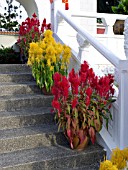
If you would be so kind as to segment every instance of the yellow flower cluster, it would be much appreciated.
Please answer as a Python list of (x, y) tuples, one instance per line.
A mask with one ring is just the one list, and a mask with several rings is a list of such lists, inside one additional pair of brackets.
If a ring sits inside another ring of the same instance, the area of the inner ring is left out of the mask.
[(28, 60), (27, 64), (32, 67), (32, 72), (33, 76), (36, 80), (36, 81), (40, 88), (44, 87), (45, 86), (48, 92), (49, 91), (50, 91), (53, 84), (53, 74), (56, 72), (58, 72), (62, 74), (63, 75), (67, 76), (68, 71), (68, 65), (70, 60), (71, 54), (71, 50), (69, 46), (60, 44), (59, 42), (56, 42), (53, 36), (53, 32), (50, 30), (46, 30), (43, 35), (43, 37), (41, 41), (35, 42), (30, 43), (29, 54)]
[(108, 160), (104, 160), (106, 161), (100, 163), (100, 170), (118, 170), (116, 166), (112, 164), (112, 162)]
[(44, 34), (44, 39), (40, 41), (35, 43), (35, 42), (30, 43), (29, 56), (27, 65), (31, 65), (35, 62), (39, 63), (42, 62), (43, 62), (42, 66), (45, 66), (46, 63), (48, 67), (49, 65), (50, 70), (53, 70), (54, 65), (57, 65), (55, 64), (60, 63), (61, 65), (61, 69), (63, 69), (67, 68), (67, 63), (68, 65), (70, 60), (71, 54), (71, 50), (69, 46), (63, 45), (59, 43), (56, 42), (52, 35), (52, 31), (51, 30), (47, 30)]
[(123, 148), (125, 149), (121, 150), (117, 147), (118, 148), (113, 149), (111, 156), (111, 159), (110, 160), (106, 160), (100, 163), (100, 169), (98, 170), (123, 170), (124, 168), (128, 168), (127, 165), (128, 167), (128, 148)]

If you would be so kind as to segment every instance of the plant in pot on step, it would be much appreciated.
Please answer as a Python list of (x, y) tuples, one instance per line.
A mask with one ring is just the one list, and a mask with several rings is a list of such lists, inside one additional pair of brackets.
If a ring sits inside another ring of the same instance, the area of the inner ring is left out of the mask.
[[(118, 14), (128, 15), (128, 0), (118, 0), (118, 5), (116, 6), (112, 6), (112, 9), (113, 13)], [(116, 21), (113, 27), (114, 33), (117, 34), (123, 35), (124, 29), (124, 20), (116, 20)]]
[(45, 17), (42, 23), (41, 28), (40, 30), (40, 22), (35, 13), (34, 13), (30, 19), (29, 17), (23, 22), (22, 22), (19, 28), (19, 37), (17, 41), (18, 46), (19, 44), (21, 55), (21, 57), (23, 61), (21, 62), (26, 63), (28, 59), (29, 44), (32, 42), (38, 42), (40, 39), (41, 34), (44, 32), (44, 29), (51, 29), (51, 24), (46, 24), (46, 20)]
[(55, 73), (53, 77), (54, 79), (54, 83), (52, 89), (52, 93), (54, 96), (52, 103), (55, 113), (55, 119), (58, 124), (58, 129), (62, 129), (69, 142), (72, 149), (84, 149), (87, 145), (90, 139), (94, 145), (96, 138), (96, 133), (100, 131), (102, 128), (103, 123), (103, 119), (106, 120), (106, 125), (108, 129), (108, 122), (112, 117), (110, 110), (111, 105), (115, 100), (113, 99), (114, 91), (113, 84), (114, 80), (113, 75), (110, 74), (103, 77), (99, 77), (95, 75), (92, 68), (89, 68), (88, 64), (85, 60), (80, 69), (78, 74), (76, 73), (73, 68), (69, 74), (68, 78), (59, 73)]
[(63, 45), (58, 42), (57, 43), (53, 37), (53, 32), (50, 30), (46, 30), (43, 35), (43, 36), (42, 40), (39, 41), (35, 43), (35, 42), (30, 43), (29, 54), (29, 56), (27, 64), (31, 66), (32, 70), (32, 74), (35, 79), (37, 84), (41, 89), (42, 90), (43, 88), (43, 93), (46, 94), (50, 92), (53, 84), (53, 74), (56, 72), (58, 72), (66, 76), (67, 74), (67, 70), (69, 62), (71, 55), (71, 50), (69, 46)]

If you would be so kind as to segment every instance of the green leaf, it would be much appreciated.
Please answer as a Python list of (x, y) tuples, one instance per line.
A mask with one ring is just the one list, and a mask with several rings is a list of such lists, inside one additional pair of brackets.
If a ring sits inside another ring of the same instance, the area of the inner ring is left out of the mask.
[(67, 104), (67, 110), (70, 115), (70, 105)]
[(75, 116), (75, 118), (78, 118), (78, 112), (77, 108), (74, 108)]

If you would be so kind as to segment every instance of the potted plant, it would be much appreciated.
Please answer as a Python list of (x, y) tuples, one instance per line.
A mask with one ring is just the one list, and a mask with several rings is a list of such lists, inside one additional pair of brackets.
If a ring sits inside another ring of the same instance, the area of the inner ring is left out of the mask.
[(53, 74), (56, 72), (58, 72), (62, 74), (63, 75), (67, 75), (67, 70), (69, 62), (69, 60), (71, 56), (71, 50), (69, 46), (63, 45), (58, 42), (56, 42), (53, 36), (53, 32), (50, 30), (46, 30), (42, 36), (42, 39), (39, 41), (30, 43), (29, 54), (28, 60), (27, 64), (32, 67), (32, 74), (35, 79), (37, 84), (41, 89), (42, 90), (46, 90), (42, 92), (45, 93), (46, 91), (46, 93), (51, 91), (51, 88), (53, 84)]
[(108, 120), (113, 118), (110, 112), (111, 103), (114, 102), (113, 96), (114, 94), (113, 84), (114, 80), (113, 76), (110, 74), (103, 77), (99, 77), (95, 75), (92, 68), (89, 68), (88, 64), (85, 60), (81, 67), (79, 73), (75, 73), (73, 68), (70, 73), (68, 78), (59, 73), (55, 73), (53, 77), (54, 83), (52, 89), (52, 93), (54, 96), (52, 103), (55, 113), (55, 118), (58, 124), (58, 128), (62, 129), (69, 142), (72, 149), (83, 149), (85, 143), (85, 147), (90, 139), (94, 145), (96, 138), (96, 132), (98, 132), (102, 129), (103, 119), (106, 120), (106, 127), (108, 128)]
[(19, 37), (17, 41), (18, 46), (19, 44), (21, 55), (21, 57), (23, 61), (23, 63), (26, 63), (28, 59), (28, 55), (29, 45), (31, 42), (38, 42), (40, 39), (41, 34), (44, 32), (44, 29), (51, 29), (51, 24), (46, 24), (46, 20), (45, 17), (41, 26), (41, 27), (40, 29), (40, 24), (39, 19), (38, 19), (36, 14), (34, 13), (30, 19), (29, 17), (23, 22), (22, 22), (19, 28)]
[[(112, 6), (112, 9), (113, 13), (118, 14), (128, 15), (128, 0), (119, 0), (118, 3), (118, 5), (116, 6)], [(113, 29), (115, 34), (118, 34), (123, 35), (124, 29), (124, 20), (117, 20), (114, 25)]]

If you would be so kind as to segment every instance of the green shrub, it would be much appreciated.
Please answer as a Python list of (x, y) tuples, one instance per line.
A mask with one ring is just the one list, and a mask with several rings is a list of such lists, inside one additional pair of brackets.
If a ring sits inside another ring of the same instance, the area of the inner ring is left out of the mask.
[(0, 47), (0, 64), (20, 64), (21, 63), (20, 58), (20, 54), (16, 52), (15, 51), (12, 47), (4, 47), (3, 45), (1, 49)]

